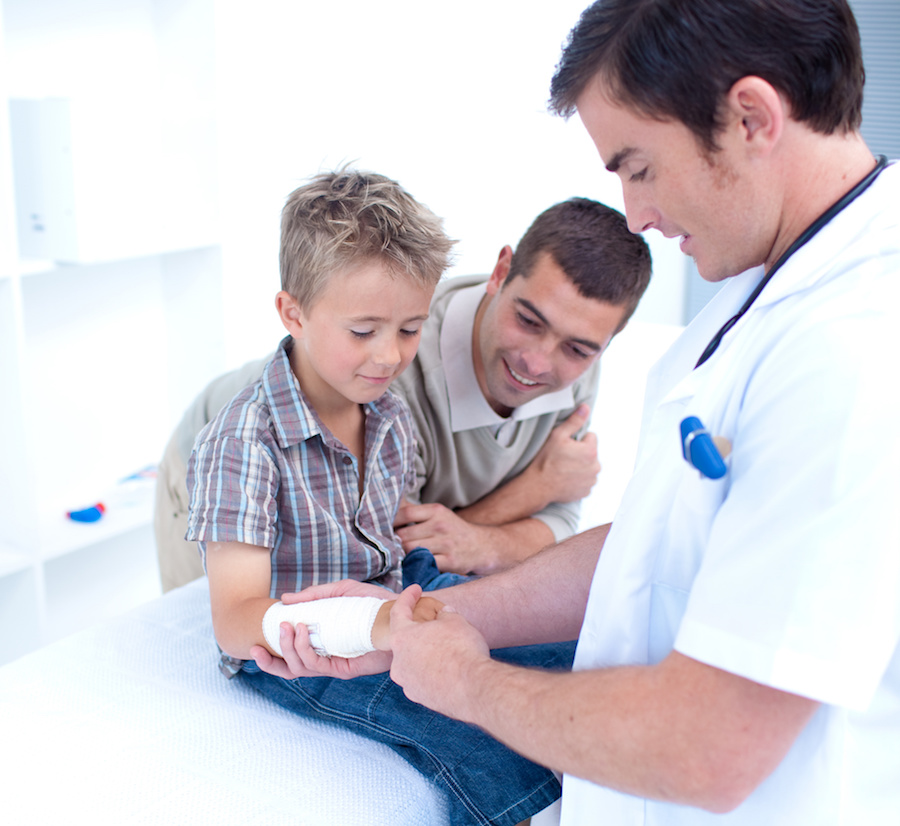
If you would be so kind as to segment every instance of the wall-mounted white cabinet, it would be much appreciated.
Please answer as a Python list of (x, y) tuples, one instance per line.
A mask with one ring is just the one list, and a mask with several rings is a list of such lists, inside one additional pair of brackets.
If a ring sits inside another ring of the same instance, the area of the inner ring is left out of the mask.
[[(198, 388), (224, 367), (220, 247), (217, 239), (213, 0), (2, 0), (0, 7), (0, 663), (157, 594), (151, 526), (153, 479), (121, 481), (158, 460), (178, 417)], [(107, 503), (107, 513), (93, 525), (71, 522), (65, 512), (98, 502)]]
[(23, 258), (72, 263), (105, 262), (212, 244), (217, 239), (216, 214), (199, 192), (191, 192), (200, 177), (207, 179), (207, 191), (213, 191), (215, 153), (206, 152), (188, 170), (165, 157), (159, 123), (154, 121), (153, 111), (142, 111), (140, 120), (113, 118), (91, 104), (71, 98), (10, 98), (9, 103), (19, 253)]

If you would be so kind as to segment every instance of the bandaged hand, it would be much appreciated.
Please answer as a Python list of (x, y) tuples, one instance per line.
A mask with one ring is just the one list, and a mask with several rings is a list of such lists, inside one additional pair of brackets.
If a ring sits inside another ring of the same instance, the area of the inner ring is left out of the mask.
[[(289, 604), (278, 602), (270, 606), (263, 618), (263, 634), (270, 649), (283, 658), (280, 640), (280, 627), (285, 621), (294, 627), (299, 623), (308, 627), (311, 647), (321, 656), (329, 657), (354, 658), (378, 650), (390, 650), (390, 610), (394, 602), (372, 597), (360, 597), (346, 596)], [(443, 603), (431, 597), (421, 597), (413, 610), (413, 620), (422, 622), (435, 619), (443, 607)]]
[(263, 617), (263, 634), (270, 648), (279, 656), (283, 656), (280, 641), (280, 626), (284, 621), (294, 626), (301, 623), (309, 629), (310, 644), (321, 656), (351, 658), (378, 650), (372, 643), (372, 631), (377, 614), (386, 601), (373, 597), (340, 597), (288, 605), (278, 602), (271, 605)]

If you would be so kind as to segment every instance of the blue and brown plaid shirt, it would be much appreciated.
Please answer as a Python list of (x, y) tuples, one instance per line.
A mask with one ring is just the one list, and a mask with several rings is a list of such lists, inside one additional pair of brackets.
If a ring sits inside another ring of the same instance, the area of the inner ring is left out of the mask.
[(358, 459), (324, 426), (306, 400), (289, 364), (291, 338), (284, 339), (259, 381), (242, 390), (199, 434), (188, 465), (190, 511), (187, 539), (198, 541), (204, 561), (208, 542), (239, 542), (269, 548), (272, 562), (271, 597), (344, 578), (373, 581), (399, 591), (402, 547), (391, 526), (399, 504), (414, 480), (415, 435), (406, 405), (390, 392), (366, 405), (365, 442), (366, 457), (363, 494), (359, 493)]

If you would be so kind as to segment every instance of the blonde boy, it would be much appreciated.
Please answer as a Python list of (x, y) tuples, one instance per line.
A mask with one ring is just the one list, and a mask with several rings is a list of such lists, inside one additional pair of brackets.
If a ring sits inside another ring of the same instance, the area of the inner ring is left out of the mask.
[(281, 264), (282, 289), (276, 296), (276, 309), (288, 333), (259, 381), (239, 393), (200, 434), (189, 463), (188, 486), (192, 500), (187, 539), (198, 540), (209, 581), (215, 638), (223, 652), (222, 668), (230, 677), (242, 668), (252, 645), (263, 644), (278, 655), (277, 629), (281, 615), (269, 613), (270, 634), (263, 635), (263, 620), (282, 593), (344, 578), (376, 582), (399, 591), (402, 548), (392, 529), (392, 521), (413, 473), (414, 436), (408, 410), (387, 388), (413, 359), (435, 286), (448, 265), (451, 243), (438, 218), (390, 179), (380, 175), (346, 169), (316, 176), (289, 196), (282, 215)]

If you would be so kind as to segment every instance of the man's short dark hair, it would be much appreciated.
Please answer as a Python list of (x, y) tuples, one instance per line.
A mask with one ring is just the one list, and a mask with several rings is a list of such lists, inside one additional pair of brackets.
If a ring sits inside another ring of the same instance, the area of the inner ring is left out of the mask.
[(570, 34), (551, 84), (550, 110), (567, 117), (575, 111), (576, 102), (593, 78), (599, 74), (613, 99), (650, 117), (683, 122), (708, 152), (717, 149), (716, 136), (722, 127), (722, 102), (735, 82), (745, 76), (761, 76), (788, 100), (792, 118), (823, 134), (856, 131), (861, 121), (862, 93), (865, 77), (858, 27), (847, 0), (598, 0), (585, 11)]
[(547, 252), (584, 297), (627, 308), (622, 326), (632, 314), (649, 283), (651, 272), (651, 255), (644, 239), (630, 232), (625, 217), (619, 212), (594, 200), (576, 197), (550, 207), (535, 219), (516, 247), (507, 281), (518, 276), (528, 277), (539, 255)]

